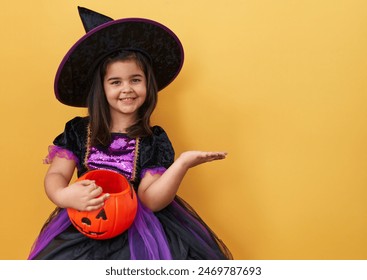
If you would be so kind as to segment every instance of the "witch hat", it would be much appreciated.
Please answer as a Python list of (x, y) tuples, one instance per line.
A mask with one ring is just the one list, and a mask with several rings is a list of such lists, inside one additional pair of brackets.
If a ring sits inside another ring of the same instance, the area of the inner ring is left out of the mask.
[(78, 7), (79, 12), (86, 34), (79, 39), (70, 49), (66, 54), (60, 64), (56, 74), (54, 86), (56, 98), (62, 103), (66, 105), (78, 107), (87, 107), (87, 98), (92, 81), (94, 71), (99, 62), (105, 57), (113, 52), (120, 50), (136, 50), (150, 57), (159, 92), (174, 80), (180, 71), (183, 65), (184, 55), (182, 44), (176, 35), (168, 28), (160, 23), (149, 19), (141, 18), (127, 18), (115, 20), (104, 15), (82, 7)]

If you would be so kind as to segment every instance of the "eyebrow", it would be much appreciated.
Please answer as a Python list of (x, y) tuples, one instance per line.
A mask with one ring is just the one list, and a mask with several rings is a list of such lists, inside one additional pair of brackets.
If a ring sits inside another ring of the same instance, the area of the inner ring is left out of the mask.
[[(138, 77), (143, 78), (144, 76), (140, 74), (134, 74), (130, 76), (129, 75), (129, 79), (136, 78)], [(108, 81), (115, 80), (119, 80), (122, 78), (118, 77), (111, 77), (106, 80)]]

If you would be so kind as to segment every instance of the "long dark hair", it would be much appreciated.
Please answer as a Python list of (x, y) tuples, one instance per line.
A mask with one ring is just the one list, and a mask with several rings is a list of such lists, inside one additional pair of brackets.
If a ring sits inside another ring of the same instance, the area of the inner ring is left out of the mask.
[(150, 123), (150, 118), (157, 104), (157, 86), (151, 64), (149, 58), (143, 53), (136, 51), (121, 50), (110, 55), (100, 63), (96, 69), (90, 91), (88, 97), (88, 109), (90, 121), (90, 144), (94, 146), (99, 145), (108, 146), (111, 141), (111, 136), (110, 132), (111, 120), (109, 105), (104, 92), (103, 82), (106, 72), (107, 66), (111, 63), (118, 61), (135, 61), (144, 73), (146, 78), (147, 93), (145, 102), (143, 104), (138, 110), (138, 116), (136, 122), (127, 129), (127, 135), (133, 138), (147, 136), (152, 134)]

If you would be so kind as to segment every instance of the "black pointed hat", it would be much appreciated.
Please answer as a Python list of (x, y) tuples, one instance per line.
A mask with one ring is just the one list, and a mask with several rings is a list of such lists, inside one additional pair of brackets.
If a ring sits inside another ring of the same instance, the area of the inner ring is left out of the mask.
[(114, 20), (106, 16), (85, 8), (78, 7), (79, 12), (86, 34), (77, 41), (66, 54), (61, 63), (57, 71), (54, 85), (56, 98), (62, 103), (66, 105), (78, 107), (86, 107), (88, 94), (92, 80), (94, 69), (100, 60), (110, 53), (120, 50), (136, 50), (148, 55), (151, 61), (157, 84), (159, 91), (164, 88), (174, 80), (182, 68), (184, 56), (182, 44), (176, 35), (169, 29), (165, 26), (159, 23), (148, 19), (140, 18), (129, 18)]

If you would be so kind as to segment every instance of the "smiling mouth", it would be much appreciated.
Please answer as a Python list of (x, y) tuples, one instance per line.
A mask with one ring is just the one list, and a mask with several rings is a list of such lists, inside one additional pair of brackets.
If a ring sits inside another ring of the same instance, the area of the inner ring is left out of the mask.
[(83, 230), (83, 228), (76, 224), (74, 220), (72, 220), (73, 225), (77, 227), (79, 231), (83, 233), (84, 234), (98, 236), (103, 234), (106, 233), (106, 232), (107, 231), (103, 232), (87, 231)]
[(128, 97), (126, 98), (119, 98), (120, 101), (131, 101), (137, 99), (132, 97)]

